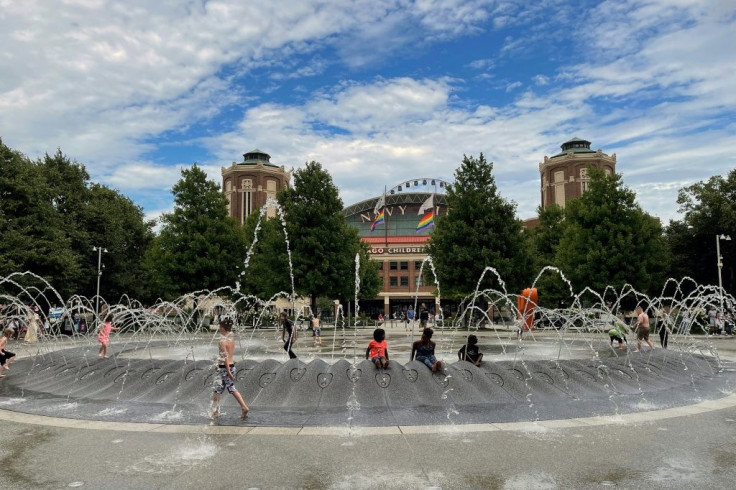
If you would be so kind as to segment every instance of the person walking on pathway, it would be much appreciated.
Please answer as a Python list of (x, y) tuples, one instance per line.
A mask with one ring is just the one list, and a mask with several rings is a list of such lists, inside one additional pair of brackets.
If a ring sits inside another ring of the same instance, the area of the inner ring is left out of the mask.
[(423, 303), (421, 304), (420, 317), (420, 328), (424, 329), (425, 328), (426, 328), (428, 323), (429, 317), (429, 312), (426, 307), (427, 306)]
[(415, 318), (415, 312), (412, 305), (409, 305), (406, 316), (406, 321), (405, 330), (408, 331), (409, 329), (413, 329), (413, 322)]
[(30, 343), (34, 343), (38, 342), (39, 329), (40, 323), (40, 318), (38, 314), (38, 308), (39, 307), (35, 306), (33, 311), (29, 311), (27, 319), (27, 328), (25, 337), (23, 341)]
[(232, 332), (232, 320), (228, 318), (222, 318), (219, 324), (219, 330), (220, 338), (218, 344), (218, 359), (217, 368), (219, 379), (216, 379), (213, 396), (213, 406), (212, 417), (215, 418), (219, 417), (221, 395), (226, 389), (236, 400), (241, 408), (241, 418), (245, 418), (250, 410), (242, 396), (234, 386), (235, 376), (234, 351), (235, 343)]
[(709, 334), (717, 334), (717, 319), (718, 313), (715, 306), (711, 305), (709, 310), (707, 313), (709, 321)]
[(292, 350), (292, 345), (297, 339), (297, 330), (294, 326), (293, 322), (287, 316), (286, 312), (280, 312), (280, 322), (282, 325), (282, 340), (284, 343), (283, 349), (288, 353), (290, 359), (298, 358)]

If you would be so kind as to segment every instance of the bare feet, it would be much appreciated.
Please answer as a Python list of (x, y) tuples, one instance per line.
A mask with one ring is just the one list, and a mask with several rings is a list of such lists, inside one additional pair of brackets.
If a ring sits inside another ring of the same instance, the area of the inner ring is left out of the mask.
[(248, 407), (242, 409), (241, 418), (241, 419), (245, 419), (247, 416), (250, 410)]

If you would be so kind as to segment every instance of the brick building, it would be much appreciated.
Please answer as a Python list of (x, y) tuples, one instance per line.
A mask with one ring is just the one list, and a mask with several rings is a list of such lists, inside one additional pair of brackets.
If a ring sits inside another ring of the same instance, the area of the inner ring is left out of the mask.
[(599, 150), (590, 150), (590, 141), (574, 138), (561, 145), (561, 152), (551, 157), (545, 156), (543, 162), (539, 163), (539, 169), (541, 181), (541, 202), (543, 209), (552, 204), (556, 204), (564, 208), (567, 202), (581, 196), (587, 189), (589, 183), (588, 166), (601, 169), (608, 175), (615, 173), (616, 159), (616, 153), (610, 156)]
[[(231, 167), (221, 167), (223, 192), (228, 201), (228, 210), (231, 217), (235, 218), (238, 223), (243, 224), (250, 214), (258, 212), (265, 203), (268, 198), (275, 198), (278, 191), (289, 187), (291, 172), (285, 170), (284, 165), (280, 166), (270, 163), (270, 155), (257, 149), (243, 155), (243, 162), (233, 162)], [(275, 216), (276, 210), (270, 207), (266, 212), (269, 217)]]

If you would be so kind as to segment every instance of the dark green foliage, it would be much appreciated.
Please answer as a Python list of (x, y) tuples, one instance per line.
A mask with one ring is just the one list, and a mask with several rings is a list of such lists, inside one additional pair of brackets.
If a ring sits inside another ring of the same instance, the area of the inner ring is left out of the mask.
[[(473, 292), (485, 267), (489, 266), (495, 268), (506, 283), (509, 293), (529, 286), (532, 265), (528, 245), (524, 239), (521, 222), (515, 217), (515, 204), (507, 201), (499, 195), (492, 172), (492, 166), (481, 153), (478, 159), (464, 156), (461, 166), (455, 173), (455, 183), (448, 188), (447, 200), (450, 211), (448, 215), (439, 217), (429, 243), (428, 251), (434, 262), (441, 284), (443, 297), (461, 297)], [(487, 274), (481, 289), (500, 287), (493, 274)]]
[[(244, 274), (239, 280), (241, 284), (241, 292), (254, 295), (264, 299), (270, 298), (275, 294), (281, 292), (291, 293), (291, 281), (289, 273), (288, 257), (284, 232), (280, 219), (271, 219), (261, 218), (260, 213), (253, 213), (247, 219), (243, 226), (243, 232), (248, 249), (256, 238), (257, 243), (253, 247), (249, 265)], [(260, 227), (257, 238), (255, 234), (256, 227), (260, 220)]]
[(183, 169), (181, 178), (172, 190), (175, 202), (174, 212), (163, 216), (160, 234), (154, 240), (152, 249), (147, 258), (148, 267), (152, 277), (152, 292), (157, 292), (161, 297), (170, 298), (203, 289), (211, 290), (223, 286), (234, 286), (242, 267), (242, 262), (245, 256), (245, 244), (241, 228), (228, 216), (226, 200), (217, 184), (208, 180), (206, 174), (195, 165), (189, 169)]
[(135, 204), (117, 191), (94, 183), (88, 190), (88, 204), (84, 209), (83, 220), (86, 224), (85, 229), (87, 233), (86, 248), (90, 253), (84, 254), (82, 263), (88, 272), (82, 277), (86, 278), (84, 290), (91, 291), (96, 277), (97, 255), (91, 251), (91, 246), (102, 246), (109, 251), (103, 255), (104, 270), (100, 294), (114, 302), (124, 294), (136, 299), (143, 299), (147, 292), (146, 286), (147, 278), (143, 266), (145, 255), (153, 240), (152, 222), (146, 221), (141, 207)]
[[(560, 241), (564, 232), (566, 225), (564, 209), (554, 204), (544, 209), (538, 207), (538, 214), (539, 224), (527, 233), (533, 252), (534, 274), (539, 274), (547, 266), (555, 267), (557, 263), (556, 259)], [(535, 285), (538, 290), (540, 304), (548, 308), (560, 306), (562, 304), (569, 304), (571, 295), (569, 288), (557, 271), (548, 269), (540, 276)]]
[[(286, 215), (286, 224), (291, 247), (296, 294), (312, 297), (312, 307), (316, 309), (316, 297), (323, 296), (345, 300), (353, 299), (355, 292), (355, 255), (361, 253), (361, 297), (373, 297), (379, 292), (378, 265), (368, 260), (367, 247), (361, 242), (357, 231), (349, 227), (342, 212), (343, 204), (330, 175), (318, 162), (308, 162), (305, 167), (294, 172), (294, 186), (279, 193), (278, 199)], [(273, 243), (269, 248), (283, 254)]]
[(52, 204), (52, 193), (46, 184), (46, 180), (40, 166), (32, 162), (24, 156), (6, 146), (0, 140), (0, 231), (2, 238), (0, 242), (0, 275), (29, 271), (45, 278), (64, 295), (71, 292), (80, 274), (78, 261), (79, 251), (72, 250), (65, 220)]
[(722, 276), (724, 289), (732, 294), (736, 288), (736, 208), (736, 168), (724, 176), (718, 175), (679, 190), (677, 201), (684, 216), (682, 220), (671, 222), (667, 229), (667, 239), (672, 255), (672, 267), (669, 275), (676, 278), (689, 276), (702, 284), (718, 284), (715, 235), (729, 235), (732, 241), (721, 240), (720, 245), (723, 262)]
[(581, 197), (568, 203), (566, 211), (566, 225), (557, 253), (557, 263), (573, 284), (575, 290), (579, 291), (587, 286), (599, 292), (609, 285), (617, 289), (628, 283), (642, 292), (655, 293), (662, 286), (668, 265), (668, 255), (659, 221), (641, 210), (635, 201), (635, 193), (622, 185), (620, 175), (606, 176), (601, 170), (590, 168), (590, 188)]
[(141, 257), (151, 238), (151, 224), (145, 222), (141, 209), (119, 193), (106, 187), (90, 183), (88, 174), (83, 165), (70, 160), (59, 151), (52, 155), (47, 155), (34, 162), (0, 142), (0, 234), (0, 275), (29, 271), (43, 277), (65, 297), (74, 294), (93, 296), (96, 290), (97, 268), (97, 254), (91, 250), (93, 245), (107, 248), (110, 253), (104, 256), (104, 276), (102, 290), (106, 297), (116, 300), (123, 291), (133, 295), (141, 291), (142, 282)]

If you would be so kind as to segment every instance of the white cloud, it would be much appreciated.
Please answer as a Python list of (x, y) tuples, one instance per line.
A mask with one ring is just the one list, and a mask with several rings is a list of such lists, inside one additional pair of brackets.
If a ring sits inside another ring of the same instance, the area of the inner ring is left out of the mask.
[[(310, 160), (318, 160), (330, 170), (346, 204), (375, 195), (388, 185), (413, 177), (434, 176), (450, 179), (465, 153), (477, 156), (482, 151), (492, 162), (501, 193), (519, 203), (519, 215), (531, 217), (539, 201), (537, 164), (571, 136), (583, 136), (608, 153), (617, 152), (620, 169), (646, 209), (665, 218), (674, 216), (676, 187), (734, 168), (735, 53), (733, 49), (734, 7), (727, 2), (686, 0), (604, 1), (585, 13), (586, 23), (568, 22), (559, 29), (547, 29), (568, 16), (566, 2), (511, 2), (443, 0), (393, 1), (389, 0), (202, 2), (144, 2), (67, 1), (63, 7), (43, 0), (0, 1), (0, 67), (0, 135), (7, 144), (32, 156), (61, 147), (65, 153), (86, 164), (93, 178), (147, 197), (155, 210), (169, 209), (163, 197), (156, 201), (154, 190), (167, 189), (178, 179), (179, 167), (153, 164), (148, 154), (158, 145), (204, 143), (216, 158), (201, 165), (211, 179), (220, 181), (220, 168), (256, 146), (273, 155), (274, 163), (297, 167)], [(367, 65), (395, 67), (402, 53), (425, 49), (438, 39), (475, 35), (492, 28), (523, 27), (512, 35), (498, 34), (502, 46), (490, 43), (477, 51), (463, 67), (496, 71), (514, 56), (534, 51), (544, 36), (562, 36), (577, 41), (556, 72), (502, 76), (498, 80), (530, 77), (534, 84), (519, 92), (520, 81), (495, 87), (513, 94), (513, 102), (496, 105), (493, 100), (467, 98), (468, 82), (455, 73), (418, 71), (360, 80)], [(292, 77), (306, 80), (297, 99), (268, 98)], [(320, 75), (348, 66), (340, 84), (314, 89)], [(228, 107), (228, 125), (199, 130), (197, 126), (219, 114)]]
[(151, 162), (136, 162), (121, 165), (115, 168), (110, 175), (105, 176), (105, 181), (109, 184), (123, 191), (147, 189), (158, 189), (167, 191), (176, 183), (180, 176), (181, 167), (155, 165)]
[(522, 86), (522, 82), (518, 81), (510, 83), (509, 82), (506, 86), (505, 90), (506, 92), (510, 92), (521, 86)]

